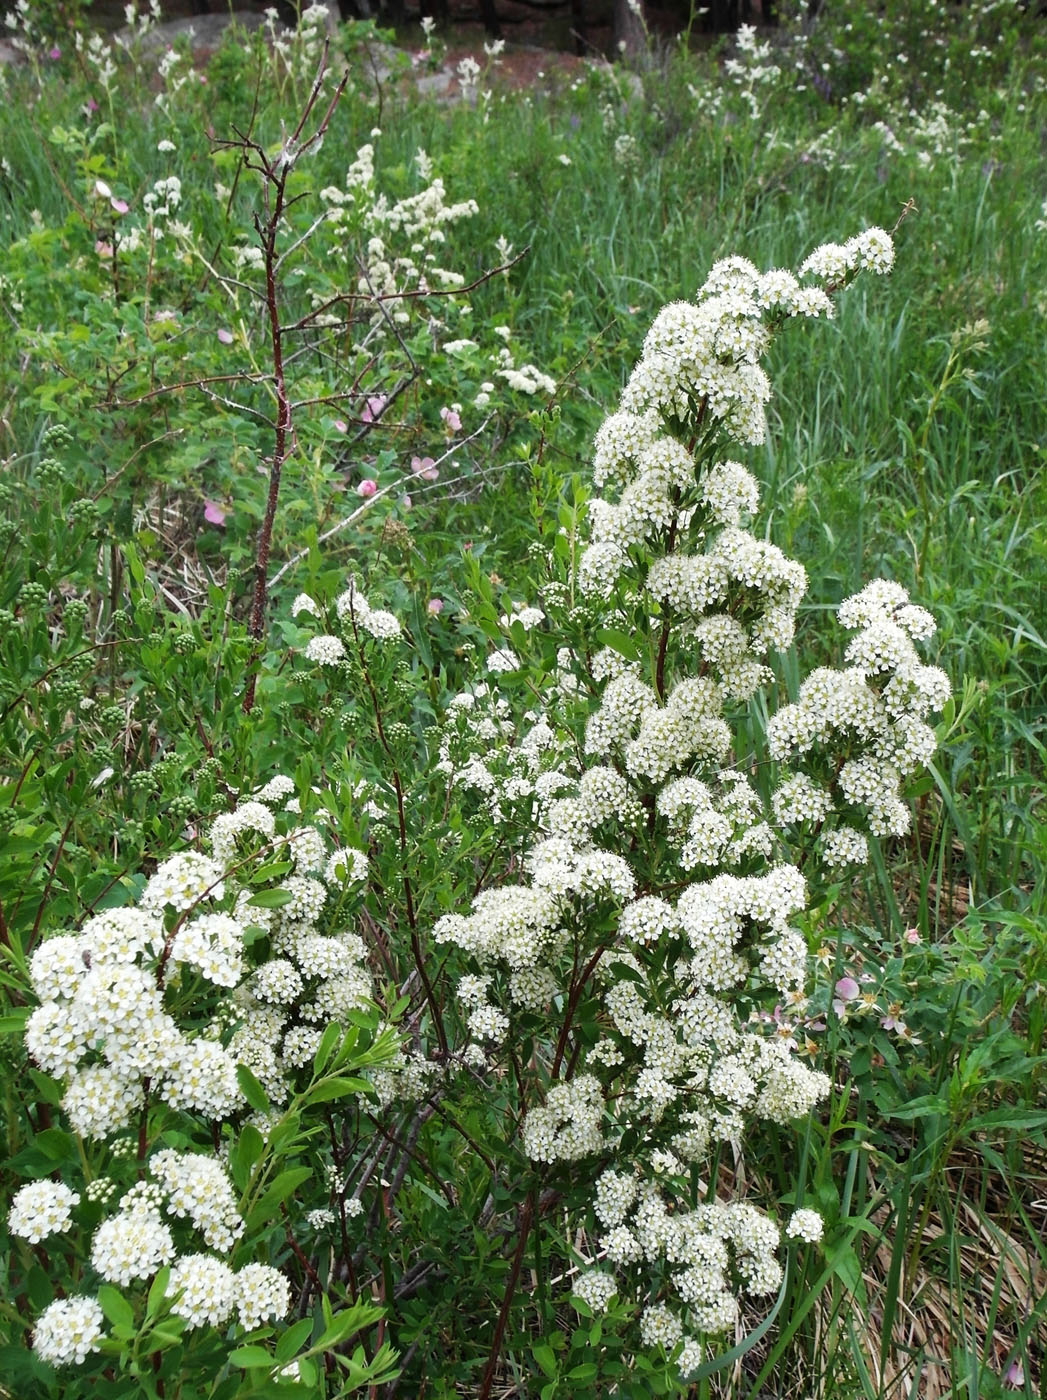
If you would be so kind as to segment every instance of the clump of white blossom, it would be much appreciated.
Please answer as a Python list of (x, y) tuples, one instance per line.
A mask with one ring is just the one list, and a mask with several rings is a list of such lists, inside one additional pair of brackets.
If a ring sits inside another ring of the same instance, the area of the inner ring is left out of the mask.
[[(96, 913), (78, 929), (45, 938), (30, 958), (30, 982), (40, 1004), (26, 1022), (25, 1042), (34, 1064), (61, 1084), (63, 1109), (73, 1132), (85, 1139), (107, 1141), (115, 1154), (151, 1104), (162, 1104), (212, 1125), (216, 1143), (223, 1122), (241, 1123), (249, 1109), (236, 1070), (247, 1066), (276, 1107), (286, 1102), (301, 1074), (309, 1070), (325, 1029), (375, 1005), (365, 943), (355, 930), (324, 915), (329, 905), (352, 904), (369, 878), (366, 852), (333, 846), (327, 829), (302, 821), (294, 781), (280, 776), (213, 821), (203, 850), (187, 850), (167, 857), (146, 881), (137, 905)], [(245, 1230), (230, 1177), (220, 1156), (165, 1147), (143, 1160), (149, 1175), (118, 1198), (114, 1181), (87, 1191), (87, 1199), (110, 1209), (91, 1234), (89, 1265), (100, 1280), (124, 1289), (145, 1283), (169, 1265), (172, 1308), (191, 1327), (225, 1327), (235, 1313), (245, 1331), (287, 1315), (290, 1285), (278, 1270), (253, 1262), (235, 1272), (227, 1260)], [(54, 1302), (37, 1320), (33, 1345), (42, 1358), (57, 1365), (81, 1363), (101, 1337), (102, 1315), (95, 1298), (84, 1296)], [(14, 1195), (7, 1222), (12, 1234), (34, 1246), (73, 1229), (82, 1194), (50, 1179), (25, 1184)], [(377, 634), (393, 635), (392, 620), (350, 589), (338, 609)], [(403, 1089), (407, 1057), (401, 1055), (391, 1068), (371, 1071)]]
[[(358, 148), (341, 185), (331, 185), (320, 190), (326, 221), (359, 268), (355, 289), (358, 296), (374, 303), (369, 315), (368, 344), (392, 341), (411, 323), (424, 324), (446, 354), (486, 361), (486, 376), (475, 402), (477, 408), (488, 409), (497, 378), (510, 389), (531, 396), (539, 392), (555, 393), (556, 381), (529, 361), (521, 364), (506, 343), (483, 346), (475, 339), (471, 305), (466, 299), (446, 295), (464, 289), (468, 277), (454, 266), (454, 233), (456, 226), (480, 214), (475, 199), (450, 200), (444, 179), (436, 172), (433, 158), (423, 149), (418, 149), (412, 163), (422, 188), (394, 201), (379, 189), (376, 168), (377, 150), (374, 139)], [(326, 308), (324, 295), (316, 293), (316, 324), (337, 323), (339, 314)], [(239, 256), (257, 260), (260, 251), (248, 242)], [(499, 239), (499, 255), (506, 259), (512, 254), (504, 239)], [(512, 335), (508, 327), (493, 327), (494, 333), (506, 340)], [(432, 292), (440, 301), (426, 299)]]
[[(591, 1164), (594, 1266), (574, 1279), (574, 1293), (597, 1313), (617, 1297), (634, 1305), (640, 1344), (673, 1355), (684, 1377), (699, 1365), (708, 1339), (733, 1331), (744, 1298), (767, 1299), (782, 1283), (776, 1220), (742, 1199), (688, 1206), (685, 1185), (719, 1143), (739, 1149), (754, 1122), (785, 1125), (810, 1113), (829, 1094), (829, 1078), (800, 1059), (797, 1040), (751, 1009), (802, 1000), (808, 974), (807, 879), (790, 855), (799, 829), (828, 868), (868, 854), (869, 841), (902, 834), (910, 822), (903, 784), (930, 758), (935, 740), (926, 718), (949, 696), (948, 679), (917, 652), (934, 633), (933, 619), (897, 584), (877, 580), (840, 606), (840, 623), (854, 632), (842, 669), (813, 671), (794, 703), (772, 708), (767, 739), (778, 777), (769, 784), (747, 762), (732, 721), (774, 684), (769, 658), (791, 646), (807, 581), (803, 567), (749, 527), (759, 507), (759, 483), (729, 449), (764, 441), (771, 386), (760, 363), (773, 335), (788, 320), (832, 317), (834, 296), (860, 271), (887, 273), (895, 260), (891, 237), (876, 228), (812, 252), (795, 274), (730, 256), (715, 265), (693, 301), (673, 303), (657, 315), (616, 410), (596, 434), (590, 538), (575, 578), (591, 629), (609, 625), (638, 644), (559, 652), (545, 705), (530, 710), (521, 726), (495, 686), (475, 686), (452, 702), (443, 728), (440, 767), (451, 784), (474, 790), (492, 822), (530, 821), (521, 881), (484, 890), (467, 913), (447, 913), (434, 924), (435, 942), (456, 947), (473, 969), (457, 983), (466, 1029), (487, 1057), (515, 1043), (517, 1019), (540, 1012), (570, 1018), (583, 995), (596, 998), (599, 1038), (559, 1035), (521, 1129), (523, 1151), (549, 1171), (566, 1164), (575, 1183)], [(592, 692), (581, 757), (563, 740), (562, 711)], [(815, 1243), (823, 1228), (817, 1212), (801, 1207), (789, 1219), (786, 1237)], [(507, 671), (504, 646), (490, 671)]]

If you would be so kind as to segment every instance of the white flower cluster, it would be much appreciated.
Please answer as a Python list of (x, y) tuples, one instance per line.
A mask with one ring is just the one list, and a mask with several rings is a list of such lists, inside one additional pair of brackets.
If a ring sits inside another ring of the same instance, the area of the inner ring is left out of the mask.
[(346, 233), (361, 232), (366, 239), (366, 257), (357, 288), (362, 295), (382, 298), (385, 310), (376, 309), (372, 324), (376, 334), (383, 334), (386, 313), (401, 325), (410, 319), (410, 293), (451, 290), (464, 285), (463, 275), (440, 265), (437, 250), (446, 240), (447, 228), (480, 212), (474, 199), (448, 204), (444, 180), (433, 176), (431, 163), (422, 151), (416, 165), (428, 183), (421, 191), (391, 203), (385, 194), (376, 193), (373, 144), (362, 145), (346, 176), (344, 190), (334, 185), (320, 191), (327, 208), (327, 219)]
[(571, 766), (570, 747), (554, 730), (543, 713), (527, 712), (519, 729), (509, 704), (481, 682), (450, 700), (442, 729), (436, 771), (446, 776), (451, 786), (476, 794), (483, 810), (497, 826), (515, 814), (527, 825), (572, 783), (565, 769)]
[[(163, 1265), (171, 1265), (168, 1293), (173, 1299), (172, 1310), (191, 1326), (226, 1326), (235, 1306), (245, 1332), (286, 1315), (291, 1302), (289, 1282), (276, 1268), (251, 1262), (237, 1272), (212, 1254), (198, 1253), (177, 1256), (173, 1235), (162, 1214), (189, 1221), (210, 1248), (228, 1253), (245, 1230), (229, 1178), (217, 1159), (166, 1149), (151, 1156), (149, 1167), (153, 1180), (140, 1182), (125, 1193), (116, 1212), (102, 1221), (93, 1232), (90, 1253), (91, 1266), (104, 1282), (121, 1286), (151, 1279)], [(102, 1335), (103, 1315), (96, 1298), (80, 1296), (54, 1302), (40, 1315), (33, 1333), (33, 1348), (42, 1359), (56, 1365), (80, 1364), (96, 1346)], [(79, 1196), (62, 1185), (48, 1181), (29, 1183), (16, 1194), (8, 1220), (13, 1233), (34, 1242), (70, 1227), (70, 1210), (79, 1202)]]
[[(363, 852), (338, 850), (328, 858), (326, 839), (316, 827), (296, 825), (278, 837), (273, 806), (294, 790), (275, 781), (214, 823), (209, 834), (213, 856), (184, 851), (165, 860), (147, 882), (139, 906), (95, 914), (78, 934), (61, 934), (43, 942), (30, 960), (30, 978), (41, 1004), (26, 1024), (26, 1046), (37, 1065), (66, 1084), (63, 1105), (74, 1131), (87, 1138), (107, 1138), (125, 1129), (144, 1104), (143, 1079), (169, 1106), (220, 1121), (245, 1107), (235, 1067), (246, 1063), (279, 1102), (287, 1096), (289, 1077), (311, 1059), (309, 1050), (329, 1022), (371, 1002), (372, 989), (363, 942), (351, 932), (324, 932), (318, 925), (330, 885), (340, 890), (366, 879), (367, 863)], [(204, 1030), (184, 1031), (172, 1013), (193, 977), (214, 990), (216, 1023)], [(283, 879), (278, 910), (251, 904), (257, 890), (248, 882), (256, 861), (270, 861), (284, 855), (297, 871)], [(245, 954), (251, 926), (268, 931), (272, 953), (268, 962), (252, 969)], [(220, 1039), (223, 1006), (239, 1024), (226, 1045)]]
[(54, 1234), (64, 1233), (72, 1224), (71, 1210), (79, 1204), (80, 1195), (64, 1185), (45, 1179), (29, 1183), (16, 1192), (9, 1212), (8, 1223), (11, 1233), (34, 1244)]
[[(360, 640), (362, 635), (380, 641), (398, 639), (402, 633), (400, 623), (393, 613), (384, 609), (372, 608), (354, 578), (350, 580), (349, 586), (336, 600), (335, 609), (342, 636), (329, 633), (321, 633), (311, 637), (304, 650), (305, 659), (323, 666), (338, 666), (347, 656), (346, 640)], [(319, 610), (314, 600), (306, 594), (296, 596), (292, 609), (293, 617), (319, 617)]]
[(211, 1248), (228, 1251), (243, 1232), (243, 1222), (239, 1215), (231, 1184), (222, 1165), (215, 1159), (192, 1153), (179, 1153), (172, 1149), (165, 1149), (150, 1158), (150, 1170), (166, 1196), (170, 1213), (176, 1217), (189, 1219)]
[(786, 1226), (785, 1235), (791, 1239), (796, 1239), (809, 1243), (816, 1243), (821, 1240), (824, 1230), (824, 1222), (822, 1216), (816, 1211), (806, 1208), (795, 1210)]
[(646, 1347), (662, 1347), (668, 1355), (683, 1339), (684, 1343), (677, 1365), (686, 1377), (701, 1361), (701, 1345), (693, 1333), (718, 1334), (734, 1327), (742, 1296), (765, 1297), (781, 1285), (782, 1269), (776, 1255), (780, 1236), (774, 1222), (747, 1203), (711, 1203), (687, 1209), (658, 1183), (609, 1169), (597, 1179), (594, 1209), (602, 1233), (597, 1236), (601, 1257), (614, 1271), (604, 1268), (583, 1274), (573, 1289), (595, 1312), (605, 1311), (613, 1295), (642, 1298), (649, 1292), (651, 1276), (664, 1280), (661, 1301), (647, 1303), (640, 1316), (640, 1337)]
[(524, 1150), (533, 1161), (573, 1161), (599, 1152), (603, 1146), (601, 1127), (603, 1096), (599, 1081), (592, 1075), (584, 1074), (553, 1086), (547, 1095), (545, 1104), (531, 1109), (524, 1120), (522, 1138)]
[[(914, 644), (933, 634), (933, 619), (895, 585), (872, 584), (841, 608), (841, 620), (856, 631), (843, 672), (817, 671), (767, 725), (770, 756), (787, 767), (766, 802), (752, 745), (728, 721), (774, 678), (766, 658), (790, 646), (807, 581), (803, 567), (744, 527), (760, 503), (753, 475), (724, 451), (728, 439), (761, 442), (769, 385), (758, 362), (784, 318), (830, 316), (830, 295), (860, 270), (888, 271), (894, 256), (890, 237), (874, 228), (843, 245), (820, 248), (799, 270), (761, 273), (743, 257), (718, 262), (693, 303), (673, 303), (656, 318), (618, 408), (595, 436), (591, 541), (579, 561), (579, 622), (637, 636), (562, 663), (545, 707), (531, 717), (534, 743), (517, 743), (511, 708), (488, 692), (456, 701), (442, 758), (453, 780), (480, 790), (495, 824), (509, 826), (511, 783), (494, 758), (509, 743), (532, 817), (520, 859), (528, 882), (486, 889), (467, 913), (446, 914), (433, 928), (436, 942), (456, 945), (470, 968), (457, 986), (477, 1066), (497, 1056), (520, 1010), (553, 1016), (544, 1100), (524, 1114), (520, 1141), (532, 1160), (553, 1165), (603, 1159), (593, 1198), (600, 1265), (577, 1278), (575, 1295), (599, 1313), (617, 1296), (633, 1305), (642, 1344), (675, 1354), (683, 1377), (701, 1365), (701, 1336), (732, 1330), (744, 1295), (765, 1297), (781, 1285), (778, 1226), (744, 1201), (688, 1208), (677, 1187), (717, 1144), (738, 1144), (754, 1119), (783, 1126), (809, 1114), (830, 1093), (830, 1079), (802, 1062), (792, 1028), (775, 1020), (769, 1008), (802, 1000), (807, 971), (806, 879), (790, 860), (780, 829), (802, 824), (817, 832), (823, 860), (837, 863), (866, 838), (834, 819), (863, 812), (870, 831), (901, 830), (899, 784), (934, 748), (925, 717), (949, 692), (944, 675), (919, 663)], [(587, 707), (581, 768), (559, 738)], [(789, 1237), (815, 1242), (821, 1220), (801, 1209), (787, 1227)], [(833, 748), (823, 769), (813, 763), (816, 743)], [(453, 726), (483, 732), (472, 746)], [(584, 993), (586, 1025), (571, 1024)]]
[(235, 1308), (238, 1313), (240, 1325), (245, 1331), (252, 1330), (267, 1321), (284, 1317), (290, 1307), (290, 1289), (287, 1281), (279, 1271), (266, 1265), (252, 1263), (235, 1272), (223, 1261), (211, 1255), (199, 1253), (180, 1257), (172, 1267), (167, 1292), (172, 1299), (172, 1311), (186, 1320), (188, 1328), (226, 1326)]
[(831, 869), (868, 860), (867, 832), (879, 838), (906, 834), (911, 822), (910, 809), (901, 796), (902, 783), (928, 762), (936, 747), (936, 737), (926, 718), (943, 707), (951, 691), (946, 673), (921, 661), (915, 644), (933, 637), (936, 623), (928, 611), (912, 603), (903, 585), (876, 579), (840, 606), (838, 615), (844, 626), (858, 630), (846, 649), (847, 666), (839, 670), (820, 668), (802, 683), (796, 703), (781, 707), (767, 725), (770, 755), (780, 762), (805, 762), (814, 772), (799, 771), (784, 779), (772, 802), (780, 823), (825, 823), (820, 842), (821, 858)]
[(82, 1363), (91, 1352), (99, 1349), (97, 1345), (103, 1334), (104, 1318), (101, 1307), (95, 1298), (78, 1295), (53, 1302), (44, 1309), (37, 1321), (33, 1331), (33, 1349), (42, 1360), (56, 1366)]

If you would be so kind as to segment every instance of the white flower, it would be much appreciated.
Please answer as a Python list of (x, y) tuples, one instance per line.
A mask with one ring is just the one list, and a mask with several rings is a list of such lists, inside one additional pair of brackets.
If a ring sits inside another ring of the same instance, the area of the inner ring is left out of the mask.
[(71, 1080), (61, 1103), (74, 1131), (84, 1138), (104, 1138), (125, 1127), (144, 1102), (140, 1078), (124, 1078), (108, 1065), (91, 1065), (78, 1069)]
[(13, 1199), (8, 1218), (8, 1224), (12, 1234), (35, 1244), (51, 1235), (65, 1232), (72, 1225), (71, 1210), (80, 1203), (80, 1195), (64, 1185), (45, 1179), (29, 1183), (18, 1190)]
[(257, 800), (274, 806), (295, 792), (295, 781), (289, 777), (282, 775), (276, 775), (254, 793)]
[(618, 1292), (618, 1285), (613, 1275), (602, 1270), (591, 1270), (577, 1277), (574, 1283), (573, 1293), (590, 1307), (595, 1314), (606, 1312), (611, 1300)]
[(310, 595), (301, 592), (295, 598), (291, 606), (291, 614), (294, 619), (302, 614), (318, 616), (319, 612), (317, 605)]
[(268, 807), (258, 800), (248, 800), (240, 803), (234, 811), (220, 814), (213, 823), (208, 834), (214, 858), (226, 866), (234, 864), (237, 853), (238, 836), (242, 833), (253, 833), (255, 839), (247, 849), (251, 849), (263, 845), (272, 839), (275, 829), (275, 819)]
[(344, 848), (335, 851), (328, 860), (323, 877), (326, 883), (331, 884), (345, 883), (351, 885), (364, 883), (368, 876), (368, 860), (364, 852), (348, 848)]
[(171, 1232), (155, 1211), (147, 1209), (123, 1210), (100, 1224), (92, 1240), (91, 1264), (107, 1282), (125, 1285), (135, 1280), (148, 1278), (173, 1259), (175, 1251)]
[(666, 1352), (671, 1352), (682, 1335), (682, 1327), (678, 1318), (663, 1304), (656, 1304), (645, 1309), (641, 1317), (640, 1329), (641, 1340), (648, 1347), (662, 1346)]
[(819, 1213), (810, 1209), (800, 1208), (793, 1213), (786, 1227), (785, 1233), (787, 1237), (804, 1241), (810, 1243), (815, 1243), (821, 1240), (824, 1229), (824, 1221)]
[(102, 1335), (104, 1317), (100, 1306), (95, 1298), (77, 1295), (53, 1302), (42, 1312), (33, 1330), (33, 1348), (42, 1360), (54, 1365), (81, 1364), (89, 1353), (98, 1349), (96, 1344)]
[(188, 1217), (203, 1234), (206, 1242), (212, 1248), (228, 1250), (243, 1232), (243, 1222), (237, 1210), (231, 1185), (221, 1165), (214, 1159), (191, 1153), (181, 1154), (172, 1149), (165, 1149), (150, 1158), (150, 1170), (166, 1193), (169, 1212), (179, 1218)]
[(236, 1303), (241, 1325), (246, 1330), (252, 1330), (269, 1320), (278, 1320), (286, 1316), (290, 1305), (290, 1289), (287, 1279), (276, 1269), (260, 1263), (249, 1263), (238, 1271), (235, 1276)]
[(555, 1085), (548, 1093), (545, 1105), (532, 1109), (525, 1118), (522, 1133), (524, 1150), (533, 1161), (575, 1160), (599, 1152), (603, 1145), (601, 1126), (603, 1099), (599, 1082), (594, 1076), (583, 1074), (568, 1082)]
[(179, 911), (187, 911), (207, 895), (219, 900), (223, 895), (222, 869), (210, 858), (192, 851), (177, 854), (163, 862), (148, 882), (141, 898), (141, 905), (147, 909), (161, 908), (166, 905)]
[(225, 987), (234, 987), (242, 977), (243, 927), (233, 916), (221, 913), (200, 914), (181, 927), (173, 941), (171, 949), (171, 960), (176, 963), (185, 963), (195, 968), (208, 980)]
[(346, 654), (344, 643), (338, 637), (331, 635), (318, 635), (310, 640), (306, 646), (304, 654), (307, 660), (323, 665), (336, 666), (343, 660)]
[(184, 1042), (164, 1081), (161, 1093), (164, 1100), (174, 1107), (195, 1110), (214, 1120), (221, 1120), (241, 1106), (243, 1100), (236, 1076), (236, 1064), (230, 1054), (217, 1042), (199, 1038)]
[(220, 1260), (204, 1253), (180, 1257), (171, 1268), (167, 1295), (173, 1299), (171, 1307), (173, 1313), (186, 1319), (189, 1329), (204, 1326), (221, 1327), (225, 1325), (237, 1301), (236, 1277), (228, 1266)]

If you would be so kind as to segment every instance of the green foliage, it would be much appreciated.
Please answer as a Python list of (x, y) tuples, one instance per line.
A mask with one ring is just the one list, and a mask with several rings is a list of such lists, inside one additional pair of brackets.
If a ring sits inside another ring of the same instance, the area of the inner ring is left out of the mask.
[[(584, 534), (590, 440), (665, 297), (691, 295), (713, 260), (741, 245), (760, 266), (789, 265), (844, 226), (893, 222), (911, 198), (891, 290), (857, 288), (818, 334), (771, 350), (772, 431), (749, 463), (763, 482), (767, 532), (811, 569), (797, 651), (829, 663), (819, 616), (876, 572), (896, 578), (939, 618), (939, 655), (958, 692), (941, 719), (936, 765), (910, 793), (914, 831), (877, 849), (869, 877), (820, 890), (807, 928), (818, 978), (811, 1003), (786, 1020), (834, 1080), (830, 1104), (787, 1143), (759, 1131), (713, 1173), (748, 1181), (753, 1198), (816, 1206), (828, 1223), (823, 1245), (794, 1246), (772, 1327), (746, 1315), (747, 1351), (697, 1379), (695, 1395), (889, 1396), (903, 1379), (934, 1394), (1036, 1393), (1044, 1337), (1045, 917), (1045, 425), (1042, 37), (1029, 10), (998, 43), (992, 5), (826, 7), (802, 46), (790, 25), (737, 74), (679, 49), (634, 73), (593, 65), (557, 94), (502, 92), (448, 108), (420, 98), (372, 25), (343, 26), (330, 72), (352, 71), (322, 145), (291, 170), (277, 256), (284, 326), (333, 308), (288, 350), (295, 433), (274, 521), (269, 622), (260, 644), (249, 635), (249, 603), (274, 441), (271, 330), (247, 248), (265, 197), (235, 130), (275, 159), (307, 100), (319, 48), (301, 36), (277, 59), (264, 36), (231, 33), (200, 74), (191, 55), (77, 51), (70, 4), (34, 7), (28, 65), (3, 74), (0, 307), (8, 326), (0, 362), (0, 969), (7, 1209), (13, 1189), (30, 1178), (95, 1179), (113, 1170), (108, 1153), (62, 1127), (59, 1087), (25, 1057), (29, 959), (43, 939), (137, 900), (151, 871), (276, 772), (291, 773), (306, 809), (373, 862), (362, 926), (371, 946), (376, 1008), (324, 1049), (266, 1137), (240, 1120), (222, 1125), (219, 1144), (248, 1221), (239, 1259), (273, 1262), (295, 1280), (300, 1314), (235, 1340), (181, 1328), (159, 1275), (136, 1295), (97, 1283), (70, 1236), (35, 1247), (4, 1237), (0, 1370), (17, 1395), (330, 1396), (381, 1386), (441, 1397), (480, 1392), (501, 1298), (509, 1298), (497, 1385), (526, 1395), (681, 1394), (672, 1360), (634, 1348), (622, 1303), (598, 1317), (568, 1289), (592, 1242), (571, 1237), (548, 1204), (512, 1274), (523, 1208), (543, 1188), (571, 1196), (569, 1173), (548, 1186), (519, 1150), (516, 1085), (461, 1078), (400, 1117), (358, 1094), (387, 1023), (403, 1041), (461, 1044), (464, 1031), (432, 924), (506, 876), (511, 843), (472, 792), (450, 792), (436, 765), (449, 703), (494, 648), (512, 646), (521, 668), (498, 679), (514, 723), (547, 691), (561, 645), (636, 650), (633, 627), (593, 623), (570, 590)], [(368, 141), (375, 145), (375, 189), (394, 203), (425, 187), (415, 154), (424, 147), (451, 201), (476, 199), (476, 215), (449, 224), (437, 260), (476, 287), (455, 296), (414, 284), (395, 332), (375, 338), (363, 203), (336, 225), (324, 200)], [(326, 619), (348, 650), (337, 668), (306, 662), (310, 618), (290, 613), (300, 591), (327, 605), (351, 577), (404, 624), (404, 645), (385, 649)], [(30, 1350), (27, 1320), (79, 1284), (99, 1295), (109, 1336), (93, 1370), (54, 1372)], [(327, 1208), (332, 1122), (376, 1183), (363, 1237), (347, 1242), (346, 1220), (301, 1236), (307, 1267), (287, 1239), (284, 1207)], [(210, 1126), (170, 1118), (150, 1129), (179, 1150), (214, 1150)], [(557, 383), (530, 395), (497, 376), (501, 346)], [(524, 632), (512, 608), (551, 586), (556, 627)], [(164, 219), (144, 199), (174, 175), (181, 192)], [(254, 1112), (273, 1109), (263, 1086), (243, 1067), (239, 1086)], [(522, 1067), (537, 1052), (538, 1018), (515, 1025)], [(579, 1045), (601, 1033), (595, 1001), (578, 1004)], [(252, 900), (278, 908), (281, 871), (266, 873)], [(929, 1297), (940, 1322), (909, 1333), (910, 1310)], [(84, 1202), (77, 1241), (88, 1239), (102, 1208)], [(787, 692), (801, 674), (789, 655), (775, 664)], [(121, 1190), (140, 1175), (134, 1152), (117, 1169)], [(756, 714), (745, 739), (757, 754), (764, 737)], [(300, 1384), (276, 1375), (297, 1360)]]

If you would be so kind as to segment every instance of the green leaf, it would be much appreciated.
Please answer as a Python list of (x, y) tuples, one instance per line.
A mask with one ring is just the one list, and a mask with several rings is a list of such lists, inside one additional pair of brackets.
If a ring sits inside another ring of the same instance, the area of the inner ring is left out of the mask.
[(312, 1104), (325, 1102), (346, 1097), (355, 1093), (361, 1093), (373, 1096), (375, 1092), (374, 1086), (366, 1080), (355, 1077), (337, 1077), (321, 1081), (307, 1090), (303, 1098), (303, 1103)]
[(151, 1285), (148, 1293), (146, 1315), (148, 1319), (157, 1315), (165, 1305), (167, 1292), (170, 1276), (170, 1268), (165, 1266), (158, 1271)]
[(75, 1140), (72, 1135), (58, 1128), (49, 1128), (37, 1133), (33, 1140), (35, 1146), (54, 1162), (76, 1162), (78, 1158)]
[(247, 1185), (253, 1168), (262, 1156), (265, 1149), (265, 1142), (261, 1134), (253, 1124), (247, 1123), (241, 1128), (239, 1138), (230, 1155), (230, 1163), (235, 1184), (242, 1191)]
[(276, 1179), (264, 1193), (251, 1210), (250, 1222), (264, 1222), (274, 1215), (278, 1206), (288, 1199), (303, 1182), (313, 1176), (313, 1168), (306, 1166), (287, 1169), (278, 1175)]
[(269, 909), (274, 909), (284, 907), (292, 902), (293, 896), (291, 892), (282, 888), (259, 891), (247, 901), (247, 905)]
[(148, 1335), (148, 1345), (154, 1350), (165, 1350), (180, 1344), (182, 1340), (182, 1327), (174, 1327), (183, 1320), (172, 1317), (153, 1329)]
[(102, 1284), (97, 1291), (97, 1299), (107, 1320), (117, 1326), (133, 1328), (134, 1324), (134, 1310), (118, 1289), (108, 1284)]
[(267, 1114), (271, 1113), (271, 1105), (267, 1095), (258, 1080), (246, 1066), (238, 1065), (236, 1070), (238, 1083), (241, 1090), (250, 1107), (260, 1113)]
[(262, 884), (269, 880), (283, 878), (293, 867), (293, 862), (285, 860), (271, 862), (262, 866), (253, 872), (250, 878), (250, 884)]
[(275, 1359), (278, 1364), (287, 1364), (310, 1338), (313, 1328), (313, 1322), (311, 1318), (304, 1318), (295, 1323), (282, 1334), (277, 1342), (275, 1349)]
[(596, 639), (628, 660), (635, 661), (640, 658), (640, 650), (633, 638), (618, 629), (606, 628), (597, 630)]
[(262, 1367), (269, 1369), (273, 1367), (275, 1358), (272, 1354), (262, 1347), (255, 1345), (246, 1345), (230, 1351), (228, 1359), (231, 1363), (243, 1369), (250, 1369)]
[(338, 1022), (332, 1022), (326, 1028), (322, 1036), (314, 1057), (314, 1070), (318, 1076), (323, 1073), (340, 1040), (342, 1033), (342, 1028)]
[(555, 1379), (558, 1374), (557, 1360), (553, 1350), (548, 1344), (540, 1344), (532, 1348), (534, 1358), (543, 1373), (550, 1379)]
[(329, 1350), (348, 1337), (378, 1321), (384, 1314), (384, 1310), (374, 1305), (358, 1302), (336, 1314), (331, 1309), (325, 1295), (321, 1295), (325, 1313), (328, 1318), (328, 1325), (321, 1337), (313, 1344), (313, 1350), (320, 1352)]
[(145, 572), (141, 560), (135, 547), (130, 541), (126, 541), (123, 546), (124, 555), (132, 578), (136, 584), (141, 585), (145, 577)]

